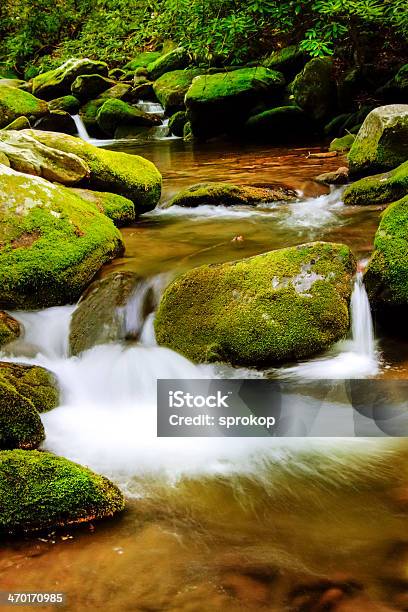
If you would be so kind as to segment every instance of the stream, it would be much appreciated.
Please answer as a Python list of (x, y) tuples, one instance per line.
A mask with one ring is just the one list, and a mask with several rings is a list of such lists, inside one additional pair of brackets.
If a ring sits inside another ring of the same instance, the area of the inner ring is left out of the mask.
[[(137, 345), (108, 344), (95, 347), (76, 357), (68, 357), (68, 330), (74, 305), (11, 314), (24, 324), (25, 336), (3, 354), (2, 359), (42, 365), (55, 373), (61, 387), (62, 405), (42, 416), (47, 436), (43, 447), (94, 469), (117, 482), (128, 498), (128, 510), (118, 519), (85, 527), (6, 542), (0, 550), (0, 589), (67, 592), (67, 610), (161, 610), (190, 612), (258, 610), (321, 610), (313, 602), (330, 585), (338, 585), (357, 601), (356, 607), (344, 608), (344, 612), (407, 609), (406, 588), (408, 560), (408, 540), (405, 533), (408, 492), (406, 481), (408, 447), (403, 440), (380, 439), (156, 438), (156, 382), (158, 378), (264, 377), (327, 378), (408, 378), (408, 342), (377, 336), (361, 274), (356, 277), (351, 303), (352, 327), (349, 338), (313, 360), (261, 371), (212, 365), (195, 365), (173, 351), (155, 344), (152, 315), (142, 319), (139, 296), (134, 295), (126, 312), (126, 325), (143, 329)], [(284, 183), (298, 191), (300, 202), (252, 207), (215, 207), (156, 209), (122, 231), (126, 247), (125, 255), (105, 266), (98, 276), (121, 270), (138, 272), (158, 296), (175, 274), (201, 264), (234, 260), (274, 249), (316, 240), (335, 241), (349, 244), (359, 261), (369, 257), (381, 207), (344, 207), (341, 187), (329, 191), (312, 180), (314, 176), (342, 165), (342, 158), (319, 159), (307, 155), (321, 149), (292, 149), (217, 144), (193, 145), (173, 138), (138, 144), (119, 141), (109, 147), (139, 154), (153, 161), (163, 174), (163, 203), (184, 187), (204, 181), (228, 181), (247, 184)], [(300, 588), (306, 607), (295, 607)]]

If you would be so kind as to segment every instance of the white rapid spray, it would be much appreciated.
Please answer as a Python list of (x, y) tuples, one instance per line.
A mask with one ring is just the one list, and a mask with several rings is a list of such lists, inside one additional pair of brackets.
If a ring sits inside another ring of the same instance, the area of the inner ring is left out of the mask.
[(90, 136), (89, 135), (80, 115), (73, 115), (72, 118), (74, 121), (77, 131), (79, 137), (88, 142), (92, 140)]
[(352, 294), (350, 307), (352, 315), (352, 337), (355, 350), (358, 354), (365, 355), (371, 359), (375, 357), (375, 345), (373, 325), (369, 300), (363, 282), (363, 273), (359, 271), (356, 277), (353, 293)]

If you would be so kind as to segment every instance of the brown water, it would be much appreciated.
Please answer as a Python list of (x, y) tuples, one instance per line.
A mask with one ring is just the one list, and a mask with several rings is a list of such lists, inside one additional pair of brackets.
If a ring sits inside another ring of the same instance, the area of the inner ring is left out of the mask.
[[(0, 552), (0, 590), (60, 591), (67, 593), (67, 610), (157, 611), (186, 612), (281, 610), (357, 612), (408, 610), (408, 538), (405, 532), (408, 511), (407, 462), (408, 447), (404, 442), (366, 441), (317, 443), (294, 440), (278, 447), (274, 459), (258, 457), (254, 467), (223, 475), (205, 465), (206, 476), (191, 474), (169, 484), (165, 477), (140, 475), (127, 485), (127, 490), (140, 493), (129, 501), (126, 512), (116, 520), (85, 528), (3, 543)], [(348, 243), (358, 258), (369, 255), (379, 215), (379, 208), (346, 208), (340, 204), (340, 191), (328, 202), (325, 189), (311, 180), (317, 174), (341, 166), (344, 160), (307, 157), (308, 150), (225, 148), (220, 151), (215, 144), (198, 148), (175, 141), (148, 144), (133, 150), (155, 162), (164, 176), (164, 202), (181, 188), (200, 181), (221, 180), (243, 183), (268, 183), (280, 181), (303, 192), (300, 203), (255, 210), (215, 211), (175, 214), (155, 212), (144, 216), (136, 225), (123, 231), (127, 254), (105, 268), (104, 273), (117, 269), (134, 270), (144, 276), (177, 271), (208, 262), (225, 261), (315, 239)], [(388, 338), (383, 343), (385, 376), (407, 377), (408, 345)], [(319, 203), (303, 203), (305, 198), (324, 197)], [(234, 236), (243, 236), (242, 242), (233, 241)]]

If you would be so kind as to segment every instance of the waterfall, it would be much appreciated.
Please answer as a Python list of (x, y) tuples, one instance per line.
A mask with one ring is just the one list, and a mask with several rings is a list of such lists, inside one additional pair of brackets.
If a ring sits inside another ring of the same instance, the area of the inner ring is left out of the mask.
[(350, 307), (352, 323), (352, 341), (354, 345), (356, 353), (368, 356), (373, 357), (375, 353), (375, 347), (373, 325), (369, 300), (365, 288), (363, 281), (363, 273), (359, 271), (356, 277), (351, 299)]
[(75, 123), (75, 124), (78, 134), (79, 137), (88, 142), (92, 140), (89, 135), (80, 115), (73, 115), (72, 117)]
[(164, 108), (160, 105), (162, 104), (147, 101), (139, 100), (137, 104), (136, 105), (140, 110), (148, 114), (154, 114), (159, 116), (162, 117), (164, 116)]

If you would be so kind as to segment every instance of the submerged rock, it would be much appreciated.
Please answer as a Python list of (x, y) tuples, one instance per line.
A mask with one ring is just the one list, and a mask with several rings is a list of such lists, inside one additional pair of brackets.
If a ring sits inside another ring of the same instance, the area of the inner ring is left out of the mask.
[(38, 99), (29, 93), (7, 85), (0, 85), (0, 128), (4, 128), (18, 118), (24, 116), (28, 118), (39, 118), (49, 113), (48, 104), (42, 100)]
[(393, 169), (408, 159), (408, 105), (396, 104), (379, 107), (369, 113), (357, 135), (349, 154), (350, 175), (356, 176), (381, 172)]
[(292, 201), (297, 198), (297, 192), (283, 185), (275, 185), (260, 187), (241, 185), (237, 185), (226, 183), (211, 182), (196, 184), (180, 192), (167, 203), (166, 208), (171, 206), (194, 207), (205, 205), (235, 206), (236, 205), (254, 205), (278, 201)]
[(408, 193), (408, 161), (391, 171), (372, 176), (366, 177), (357, 181), (348, 187), (344, 193), (343, 199), (345, 204), (350, 205), (365, 205), (389, 203), (398, 200)]
[(0, 531), (4, 534), (67, 526), (112, 516), (124, 509), (124, 499), (119, 489), (106, 478), (98, 475), (86, 468), (65, 459), (46, 452), (12, 450), (0, 452)]
[(9, 386), (14, 388), (17, 393), (31, 402), (38, 412), (46, 412), (56, 407), (59, 402), (59, 391), (57, 381), (53, 373), (42, 367), (17, 363), (4, 362), (0, 362), (0, 380)]
[(161, 119), (155, 115), (146, 113), (139, 109), (121, 100), (115, 99), (107, 99), (98, 110), (96, 119), (100, 129), (108, 135), (113, 137), (117, 128), (124, 125), (129, 126), (135, 126), (150, 127), (161, 124)]
[(349, 173), (348, 168), (344, 166), (345, 167), (340, 167), (335, 171), (323, 173), (317, 176), (314, 180), (322, 184), (333, 185), (342, 185), (347, 183), (349, 179)]
[(123, 252), (123, 243), (120, 233), (106, 216), (97, 211), (96, 207), (79, 198), (65, 187), (51, 183), (41, 178), (19, 173), (0, 164), (0, 307), (30, 309), (39, 308), (75, 302), (103, 264)]
[(21, 330), (19, 322), (10, 315), (4, 311), (0, 311), (0, 347), (11, 342), (16, 339), (20, 336)]
[(382, 214), (381, 221), (374, 240), (374, 251), (367, 268), (365, 275), (365, 282), (371, 303), (379, 314), (380, 313), (388, 326), (396, 325), (399, 333), (406, 333), (406, 319), (408, 303), (408, 194), (405, 197), (390, 205)]
[(101, 212), (111, 219), (117, 227), (128, 225), (135, 221), (136, 216), (134, 203), (130, 200), (119, 195), (106, 192), (100, 192), (78, 188), (70, 188), (70, 191), (85, 201), (95, 204), (98, 209)]
[(297, 75), (291, 86), (292, 91), (296, 104), (300, 107), (317, 122), (323, 121), (336, 109), (336, 87), (335, 83), (333, 61), (329, 58), (314, 58), (307, 63), (302, 72)]
[(202, 74), (202, 70), (193, 68), (190, 69), (167, 72), (154, 82), (153, 87), (154, 92), (158, 100), (169, 116), (179, 111), (185, 110), (185, 104), (184, 102), (185, 96), (194, 78)]
[(222, 361), (256, 366), (309, 357), (327, 348), (346, 335), (350, 326), (348, 306), (352, 288), (352, 278), (357, 266), (349, 247), (340, 244), (317, 242), (279, 250), (230, 263), (207, 265), (191, 270), (174, 281), (165, 292), (158, 310), (155, 323), (157, 343), (173, 349), (196, 362)]
[(81, 158), (74, 154), (63, 152), (39, 142), (31, 136), (35, 132), (25, 131), (7, 131), (0, 133), (0, 152), (7, 157), (10, 167), (17, 171), (43, 177), (48, 180), (68, 185), (77, 183), (81, 180), (89, 176), (89, 167)]
[(177, 47), (171, 51), (160, 56), (154, 61), (148, 64), (147, 69), (147, 76), (153, 81), (159, 78), (164, 74), (168, 72), (187, 68), (190, 62), (190, 58), (188, 53), (183, 47)]
[(198, 76), (193, 81), (186, 95), (185, 99), (189, 118), (194, 136), (203, 139), (208, 138), (226, 133), (239, 131), (255, 107), (262, 102), (273, 103), (274, 99), (278, 101), (283, 89), (285, 81), (281, 73), (261, 67), (239, 69), (229, 72)]
[(135, 205), (135, 211), (139, 214), (153, 209), (159, 201), (161, 193), (161, 176), (154, 164), (140, 156), (98, 148), (78, 138), (53, 132), (27, 131), (27, 133), (40, 142), (59, 151), (76, 155), (86, 163), (90, 170), (90, 174), (85, 186), (96, 190), (116, 193), (130, 199)]
[(71, 86), (77, 77), (82, 75), (97, 74), (104, 76), (108, 76), (108, 67), (106, 63), (85, 58), (83, 59), (71, 59), (55, 69), (39, 74), (32, 79), (32, 90), (33, 94), (43, 99), (48, 100), (61, 96), (69, 95), (71, 92)]
[(267, 141), (272, 143), (291, 142), (298, 142), (305, 139), (306, 136), (310, 137), (313, 132), (313, 126), (310, 119), (300, 107), (296, 106), (283, 106), (267, 110), (250, 117), (245, 125), (245, 136), (251, 139), (261, 141)]
[(87, 290), (82, 297), (71, 319), (69, 342), (71, 355), (76, 355), (96, 345), (123, 341), (129, 339), (138, 340), (146, 317), (154, 310), (155, 298), (152, 286), (133, 272), (114, 272), (103, 279), (95, 281)]

